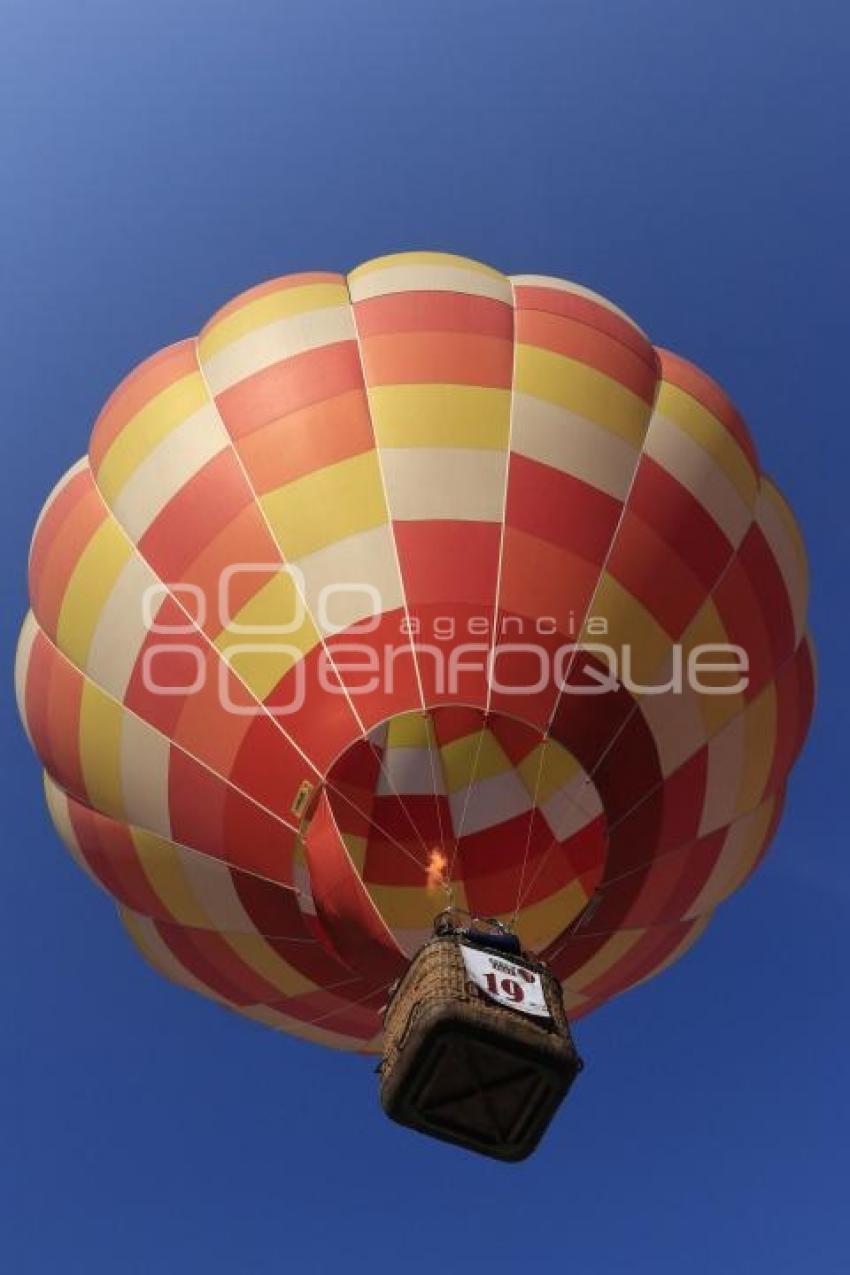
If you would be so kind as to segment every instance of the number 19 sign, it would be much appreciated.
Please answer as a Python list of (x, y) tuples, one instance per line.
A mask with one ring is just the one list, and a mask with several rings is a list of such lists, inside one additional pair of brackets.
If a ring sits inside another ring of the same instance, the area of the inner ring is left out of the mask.
[(461, 944), (461, 950), (468, 977), (491, 998), (504, 1005), (528, 1014), (543, 1017), (550, 1017), (545, 1000), (541, 978), (539, 973), (522, 965), (516, 964), (497, 955)]

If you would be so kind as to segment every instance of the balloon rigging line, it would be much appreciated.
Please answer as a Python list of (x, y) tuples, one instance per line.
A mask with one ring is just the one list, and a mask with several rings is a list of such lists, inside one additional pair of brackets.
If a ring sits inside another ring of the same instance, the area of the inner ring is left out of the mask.
[[(437, 822), (439, 831), (440, 851), (445, 852), (446, 844), (438, 785), (437, 764), (438, 758), (435, 759), (436, 729), (430, 712), (424, 715), (425, 726), (428, 743), (428, 753)], [(442, 866), (442, 885), (448, 897), (449, 903), (453, 902), (453, 890), (450, 882), (445, 875), (445, 864)], [(443, 788), (445, 791), (445, 778), (442, 769), (442, 762), (439, 758), (440, 772), (443, 777)]]
[(468, 780), (459, 824), (455, 834), (454, 848), (446, 879), (451, 880), (456, 860), (459, 852), (459, 848), (476, 773), (482, 750), (484, 735), (487, 728), (487, 720), (486, 715), (482, 715), (482, 720), (472, 767)]
[(527, 831), (514, 911), (510, 923), (512, 930), (515, 925), (520, 910), (522, 891), (529, 854), (533, 830), (534, 813), (537, 807), (540, 788), (542, 780), (544, 758), (548, 737), (541, 741), (539, 757)]

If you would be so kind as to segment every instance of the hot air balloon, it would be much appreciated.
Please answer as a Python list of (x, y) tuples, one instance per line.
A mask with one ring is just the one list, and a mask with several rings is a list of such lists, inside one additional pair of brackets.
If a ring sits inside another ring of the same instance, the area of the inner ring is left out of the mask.
[(118, 386), (95, 423), (87, 454), (54, 488), (34, 530), (29, 572), (31, 608), (21, 631), (16, 676), (21, 715), (44, 768), (46, 799), (55, 828), (80, 866), (113, 897), (132, 942), (164, 976), (278, 1030), (360, 1054), (382, 1051), (382, 1008), (447, 907), (494, 920), (555, 977), (570, 1019), (578, 1019), (678, 960), (704, 931), (716, 907), (749, 877), (770, 844), (813, 708), (814, 663), (806, 626), (807, 570), (801, 535), (783, 496), (763, 473), (748, 428), (724, 391), (695, 365), (653, 345), (626, 313), (586, 288), (553, 277), (504, 275), (483, 263), (441, 253), (409, 253), (374, 260), (349, 273), (292, 274), (255, 287), (224, 306), (199, 333), (148, 358)]

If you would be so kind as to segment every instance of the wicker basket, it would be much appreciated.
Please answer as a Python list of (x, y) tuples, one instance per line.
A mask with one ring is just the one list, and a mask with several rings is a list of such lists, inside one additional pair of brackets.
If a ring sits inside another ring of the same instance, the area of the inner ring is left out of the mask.
[[(393, 1120), (427, 1134), (503, 1160), (518, 1161), (532, 1153), (582, 1065), (572, 1040), (559, 984), (547, 968), (529, 957), (486, 952), (500, 968), (537, 975), (545, 1002), (543, 1013), (533, 1016), (497, 1002), (471, 978), (464, 955), (464, 935), (455, 933), (435, 937), (420, 950), (392, 995), (385, 1013), (385, 1050), (380, 1069), (382, 1106)], [(508, 984), (516, 992), (517, 979)]]

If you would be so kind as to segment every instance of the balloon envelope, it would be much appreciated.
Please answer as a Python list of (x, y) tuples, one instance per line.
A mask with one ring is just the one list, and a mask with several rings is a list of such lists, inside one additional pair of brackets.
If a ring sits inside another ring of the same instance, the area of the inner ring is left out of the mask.
[(802, 745), (813, 705), (813, 655), (806, 627), (807, 569), (801, 537), (783, 497), (763, 474), (748, 429), (724, 392), (694, 365), (655, 347), (629, 318), (604, 298), (557, 278), (506, 275), (475, 261), (429, 252), (373, 260), (346, 276), (323, 272), (274, 279), (229, 302), (199, 334), (144, 361), (115, 391), (96, 422), (87, 455), (58, 483), (36, 526), (30, 562), (31, 609), (20, 638), (17, 679), (22, 718), (44, 766), (47, 801), (56, 828), (75, 859), (114, 897), (131, 939), (163, 975), (273, 1027), (339, 1048), (376, 1050), (387, 987), (422, 943), (445, 902), (509, 921), (561, 978), (570, 1015), (582, 1015), (676, 960), (704, 930), (714, 910), (757, 866), (778, 824), (788, 773)]

